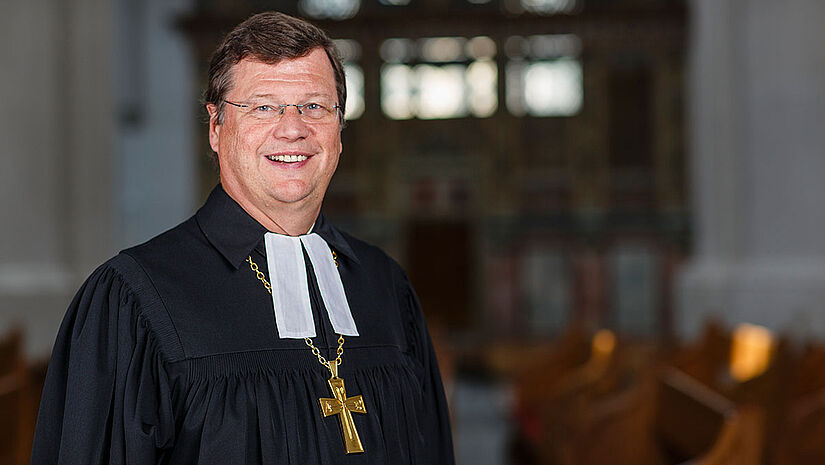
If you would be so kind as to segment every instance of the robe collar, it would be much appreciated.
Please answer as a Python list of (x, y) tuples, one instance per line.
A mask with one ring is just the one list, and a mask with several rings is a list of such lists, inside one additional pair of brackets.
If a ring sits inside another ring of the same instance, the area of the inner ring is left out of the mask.
[[(251, 216), (233, 199), (226, 192), (219, 183), (211, 192), (206, 202), (195, 214), (195, 218), (200, 228), (209, 241), (236, 270), (241, 266), (254, 249), (266, 256), (263, 239), (267, 229)], [(347, 240), (339, 230), (327, 222), (323, 214), (319, 214), (310, 232), (316, 233), (324, 239), (332, 249), (360, 265), (360, 261)]]

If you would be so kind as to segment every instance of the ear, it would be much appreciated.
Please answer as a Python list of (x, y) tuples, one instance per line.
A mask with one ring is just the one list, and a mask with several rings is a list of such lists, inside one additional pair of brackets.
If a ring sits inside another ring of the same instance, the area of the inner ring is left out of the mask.
[(218, 153), (219, 142), (221, 126), (218, 120), (218, 114), (217, 107), (213, 104), (210, 103), (205, 105), (207, 111), (209, 115), (209, 142), (212, 149), (215, 153)]

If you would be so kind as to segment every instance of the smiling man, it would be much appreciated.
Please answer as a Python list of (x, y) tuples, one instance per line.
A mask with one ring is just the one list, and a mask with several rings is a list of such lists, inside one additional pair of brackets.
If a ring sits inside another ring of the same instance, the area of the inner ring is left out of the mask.
[(330, 57), (332, 53), (318, 46), (305, 56), (280, 61), (273, 64), (260, 61), (254, 57), (246, 57), (232, 67), (232, 87), (221, 101), (207, 103), (210, 119), (210, 144), (219, 157), (222, 185), (228, 194), (270, 231), (292, 235), (308, 231), (318, 214), (326, 189), (335, 170), (342, 150), (340, 134), (341, 125), (339, 101), (334, 70)]
[(299, 19), (276, 13), (256, 14), (229, 33), (212, 58), (205, 101), (209, 117), (209, 142), (217, 157), (221, 181), (202, 208), (189, 220), (144, 244), (124, 251), (94, 271), (73, 300), (58, 334), (41, 403), (32, 464), (58, 464), (452, 464), (453, 456), (448, 414), (436, 360), (418, 301), (402, 269), (383, 252), (336, 229), (320, 213), (323, 198), (342, 152), (341, 134), (346, 96), (343, 68), (331, 40), (319, 29)]

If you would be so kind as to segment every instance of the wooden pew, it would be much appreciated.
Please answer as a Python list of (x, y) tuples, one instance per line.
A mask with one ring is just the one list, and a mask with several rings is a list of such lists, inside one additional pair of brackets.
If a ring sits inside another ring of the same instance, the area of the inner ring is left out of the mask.
[(803, 348), (800, 355), (796, 358), (792, 372), (788, 382), (789, 399), (802, 399), (819, 393), (825, 390), (825, 344), (821, 345), (809, 345)]
[(553, 385), (549, 386), (542, 401), (532, 406), (542, 425), (542, 434), (537, 442), (539, 463), (565, 465), (656, 465), (652, 435), (654, 381), (650, 369), (654, 357), (650, 345), (619, 344), (612, 333), (600, 332), (593, 336), (591, 356), (587, 362), (566, 374)]
[(22, 328), (15, 327), (10, 330), (0, 340), (0, 376), (13, 372), (20, 367), (23, 363), (22, 345), (23, 337)]
[(689, 461), (692, 465), (758, 465), (762, 463), (764, 415), (759, 407), (738, 406), (702, 383), (674, 368), (664, 368), (660, 375), (656, 417), (656, 436), (666, 463), (677, 464)]
[(709, 321), (705, 325), (699, 338), (696, 342), (678, 350), (670, 358), (668, 363), (694, 379), (710, 387), (718, 386), (720, 379), (725, 376), (730, 358), (731, 348), (731, 333), (719, 323), (714, 321)]
[(573, 423), (567, 425), (567, 434), (557, 446), (556, 463), (563, 465), (659, 465), (663, 463), (658, 455), (653, 438), (653, 430), (655, 382), (651, 376), (643, 376), (630, 380), (616, 392), (592, 399), (585, 408), (581, 409)]
[[(533, 460), (516, 463), (547, 464), (596, 464), (671, 465), (690, 460), (693, 465), (761, 465), (766, 454), (766, 411), (778, 395), (777, 383), (788, 370), (772, 367), (762, 376), (743, 383), (734, 382), (727, 371), (730, 354), (731, 337), (720, 325), (707, 325), (700, 342), (678, 352), (674, 358), (679, 369), (664, 368), (647, 377), (637, 361), (635, 370), (628, 369), (627, 360), (632, 359), (623, 348), (605, 358), (591, 357), (585, 362), (572, 367), (559, 363), (559, 359), (547, 359), (540, 366), (544, 369), (527, 371), (517, 387), (519, 418), (533, 419), (530, 440)], [(654, 357), (647, 353), (648, 369)]]
[(39, 408), (48, 366), (48, 359), (41, 359), (28, 364), (26, 368), (26, 382), (25, 391), (22, 397), (23, 406), (21, 408), (22, 415), (18, 424), (20, 429), (20, 441), (18, 445), (18, 454), (23, 460), (20, 464), (28, 464), (30, 459)]
[(810, 394), (794, 401), (791, 406), (778, 436), (777, 444), (773, 451), (772, 458), (772, 465), (820, 465), (825, 463), (825, 388), (819, 392)]
[(24, 369), (13, 373), (8, 373), (0, 378), (0, 418), (4, 419), (0, 423), (0, 463), (11, 465), (20, 465), (27, 463), (30, 450), (24, 450), (26, 441), (24, 437), (27, 433), (24, 422), (29, 415), (26, 390), (28, 385)]
[(25, 362), (22, 352), (22, 331), (15, 329), (0, 341), (0, 403), (0, 465), (23, 465), (29, 463), (38, 409), (46, 372), (47, 361), (45, 360), (29, 365)]
[[(588, 363), (590, 349), (590, 336), (581, 326), (573, 325), (547, 350), (535, 357), (531, 358), (508, 351), (508, 357), (503, 357), (500, 352), (496, 357), (499, 362), (512, 357), (522, 365), (518, 371), (511, 374), (515, 392), (515, 401), (514, 418), (516, 431), (514, 440), (522, 450), (521, 454), (532, 456), (543, 444), (543, 438), (547, 435), (546, 426), (543, 422), (541, 410), (552, 408), (553, 401), (547, 399), (554, 397), (550, 394), (558, 390), (557, 386), (573, 372)], [(522, 463), (532, 463), (534, 459), (522, 459)], [(537, 409), (537, 404), (543, 407)]]
[[(26, 407), (26, 395), (27, 377), (22, 352), (22, 331), (18, 328), (13, 328), (0, 341), (0, 420), (0, 460), (0, 464), (16, 465), (25, 463), (21, 443), (21, 426), (19, 422), (25, 415), (23, 411)], [(29, 457), (25, 457), (26, 462)]]
[(777, 429), (776, 445), (771, 452), (772, 464), (783, 465), (825, 464), (825, 389), (825, 345), (807, 345), (794, 362), (791, 374), (787, 378), (787, 407)]
[(767, 461), (773, 454), (773, 450), (776, 444), (776, 440), (781, 434), (790, 403), (790, 385), (789, 381), (794, 371), (794, 359), (788, 340), (780, 339), (775, 344), (770, 363), (765, 372), (749, 380), (732, 385), (728, 391), (723, 391), (724, 395), (738, 405), (746, 405), (758, 407), (764, 416), (764, 425), (763, 462)]

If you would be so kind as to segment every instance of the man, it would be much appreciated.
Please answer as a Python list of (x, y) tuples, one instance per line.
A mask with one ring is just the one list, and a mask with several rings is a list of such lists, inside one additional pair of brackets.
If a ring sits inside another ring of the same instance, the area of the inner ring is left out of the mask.
[(320, 214), (321, 203), (342, 151), (340, 135), (346, 96), (343, 67), (328, 36), (304, 21), (277, 13), (255, 15), (231, 31), (212, 58), (205, 101), (209, 117), (209, 141), (218, 158), (221, 182), (194, 217), (144, 244), (122, 252), (95, 271), (74, 298), (58, 334), (41, 403), (32, 463), (39, 464), (372, 464), (453, 464), (448, 416), (437, 364), (417, 299), (402, 269), (381, 251), (335, 229)]

